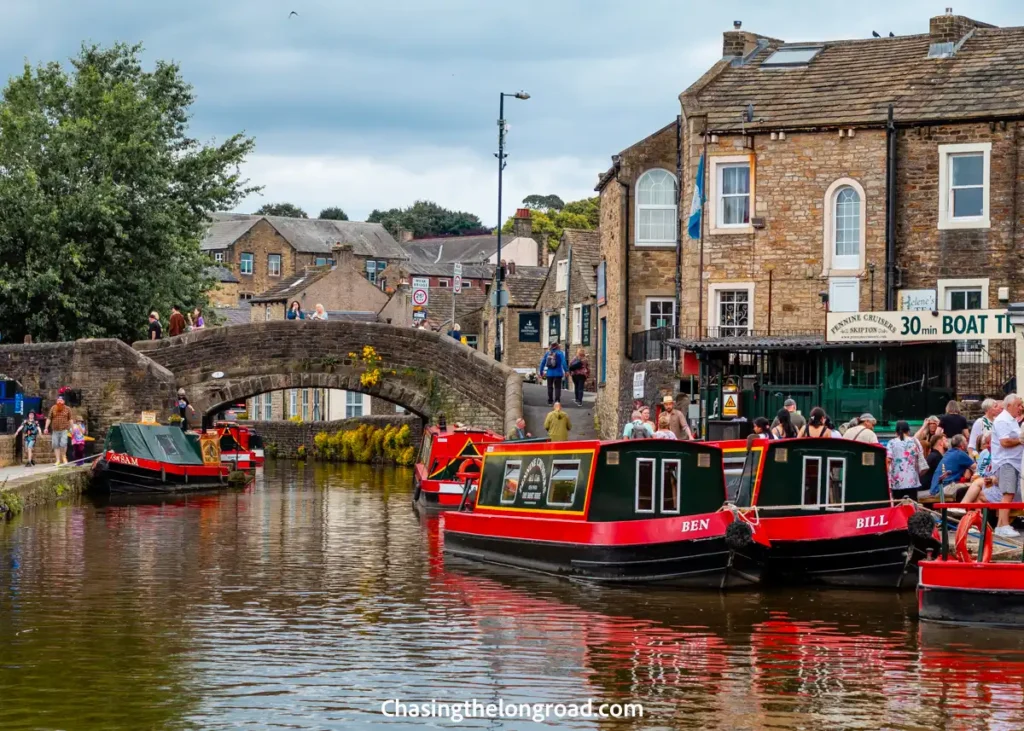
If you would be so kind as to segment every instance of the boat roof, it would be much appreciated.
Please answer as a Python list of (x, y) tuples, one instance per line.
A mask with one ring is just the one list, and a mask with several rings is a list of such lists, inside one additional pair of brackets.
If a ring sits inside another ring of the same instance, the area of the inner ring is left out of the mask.
[(105, 450), (124, 453), (137, 458), (178, 465), (204, 465), (197, 438), (186, 435), (180, 427), (172, 426), (122, 423), (111, 426), (106, 436)]

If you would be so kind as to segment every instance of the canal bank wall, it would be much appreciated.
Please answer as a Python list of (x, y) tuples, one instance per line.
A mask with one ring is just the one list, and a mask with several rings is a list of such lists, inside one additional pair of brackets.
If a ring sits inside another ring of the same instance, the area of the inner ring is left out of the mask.
[(53, 503), (59, 500), (80, 494), (88, 488), (91, 478), (91, 464), (86, 466), (47, 470), (18, 477), (0, 481), (0, 520), (8, 519), (31, 507)]
[(317, 434), (323, 432), (330, 434), (340, 431), (352, 430), (363, 424), (369, 424), (381, 428), (393, 425), (397, 426), (408, 425), (410, 429), (410, 443), (418, 449), (422, 439), (423, 422), (418, 416), (411, 414), (395, 414), (393, 415), (370, 415), (343, 420), (302, 422), (282, 421), (239, 421), (239, 424), (246, 425), (262, 437), (267, 455), (279, 458), (292, 459), (297, 458), (299, 446), (304, 446), (306, 454), (311, 454), (314, 447), (314, 440)]

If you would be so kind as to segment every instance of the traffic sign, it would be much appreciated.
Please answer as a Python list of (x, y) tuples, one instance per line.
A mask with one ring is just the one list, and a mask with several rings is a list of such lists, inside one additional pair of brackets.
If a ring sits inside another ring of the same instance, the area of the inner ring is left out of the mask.
[(427, 304), (428, 300), (428, 290), (424, 289), (414, 289), (412, 292), (412, 301), (415, 306), (423, 306)]
[(723, 417), (738, 417), (738, 412), (737, 395), (734, 393), (726, 393), (722, 413)]
[(429, 299), (429, 278), (423, 277), (414, 277), (411, 282), (412, 294), (412, 304), (418, 306), (423, 306), (427, 304)]
[(413, 312), (413, 321), (422, 321), (426, 319), (426, 312), (422, 310)]
[(453, 291), (457, 294), (461, 293), (462, 285), (462, 278), (460, 274), (455, 274), (453, 281)]
[(453, 271), (455, 277), (461, 278), (462, 272), (462, 262), (455, 262), (454, 265), (454, 273)]

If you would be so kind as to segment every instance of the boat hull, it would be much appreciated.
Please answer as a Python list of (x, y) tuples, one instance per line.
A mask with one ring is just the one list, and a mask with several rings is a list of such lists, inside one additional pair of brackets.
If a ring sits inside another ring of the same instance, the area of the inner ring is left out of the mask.
[(198, 476), (164, 473), (145, 468), (112, 463), (101, 457), (95, 464), (93, 475), (93, 489), (110, 494), (172, 494), (218, 490), (227, 486), (227, 481), (219, 476)]
[(935, 560), (921, 562), (918, 595), (919, 618), (923, 620), (940, 622), (1024, 627), (1024, 563), (978, 563)]
[(414, 483), (413, 504), (418, 509), (430, 513), (435, 513), (450, 510), (457, 510), (462, 502), (463, 486), (458, 483), (433, 480), (422, 480), (416, 476)]

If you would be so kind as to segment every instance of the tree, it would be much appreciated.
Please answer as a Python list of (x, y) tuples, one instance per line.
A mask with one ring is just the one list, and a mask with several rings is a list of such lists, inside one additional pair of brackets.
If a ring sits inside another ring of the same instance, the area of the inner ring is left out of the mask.
[(291, 203), (285, 202), (279, 203), (270, 203), (262, 205), (255, 213), (255, 215), (276, 216), (308, 219), (308, 214), (301, 208)]
[[(568, 228), (595, 230), (599, 224), (600, 207), (598, 197), (593, 197), (563, 204), (562, 209), (531, 210), (532, 232), (534, 236), (547, 234), (548, 245), (551, 250), (557, 249), (564, 230)], [(514, 229), (514, 216), (506, 220), (502, 228), (503, 233), (512, 234)], [(532, 198), (542, 198), (546, 196), (528, 196), (523, 203)]]
[(533, 210), (541, 210), (545, 211), (560, 210), (564, 208), (565, 204), (559, 196), (555, 195), (540, 195), (535, 194), (525, 197), (522, 202), (524, 206)]
[(328, 207), (320, 211), (318, 218), (324, 220), (333, 220), (348, 221), (349, 219), (346, 213), (339, 207)]
[(28, 333), (36, 340), (63, 340), (86, 337), (115, 337), (129, 340), (144, 336), (147, 312), (156, 309), (166, 318), (172, 304), (190, 307), (205, 303), (210, 281), (203, 274), (210, 261), (198, 248), (212, 211), (234, 208), (245, 195), (259, 190), (239, 178), (239, 166), (253, 147), (253, 140), (236, 134), (219, 145), (203, 145), (188, 136), (187, 121), (194, 94), (174, 63), (157, 62), (151, 72), (141, 68), (141, 46), (118, 45), (108, 48), (85, 44), (67, 70), (55, 61), (11, 77), (0, 98), (0, 332), (17, 343)]
[(393, 208), (386, 211), (374, 209), (367, 218), (368, 222), (380, 223), (394, 236), (398, 237), (402, 230), (410, 231), (414, 238), (466, 235), (488, 231), (476, 215), (466, 212), (446, 209), (433, 202), (421, 200), (404, 209)]

